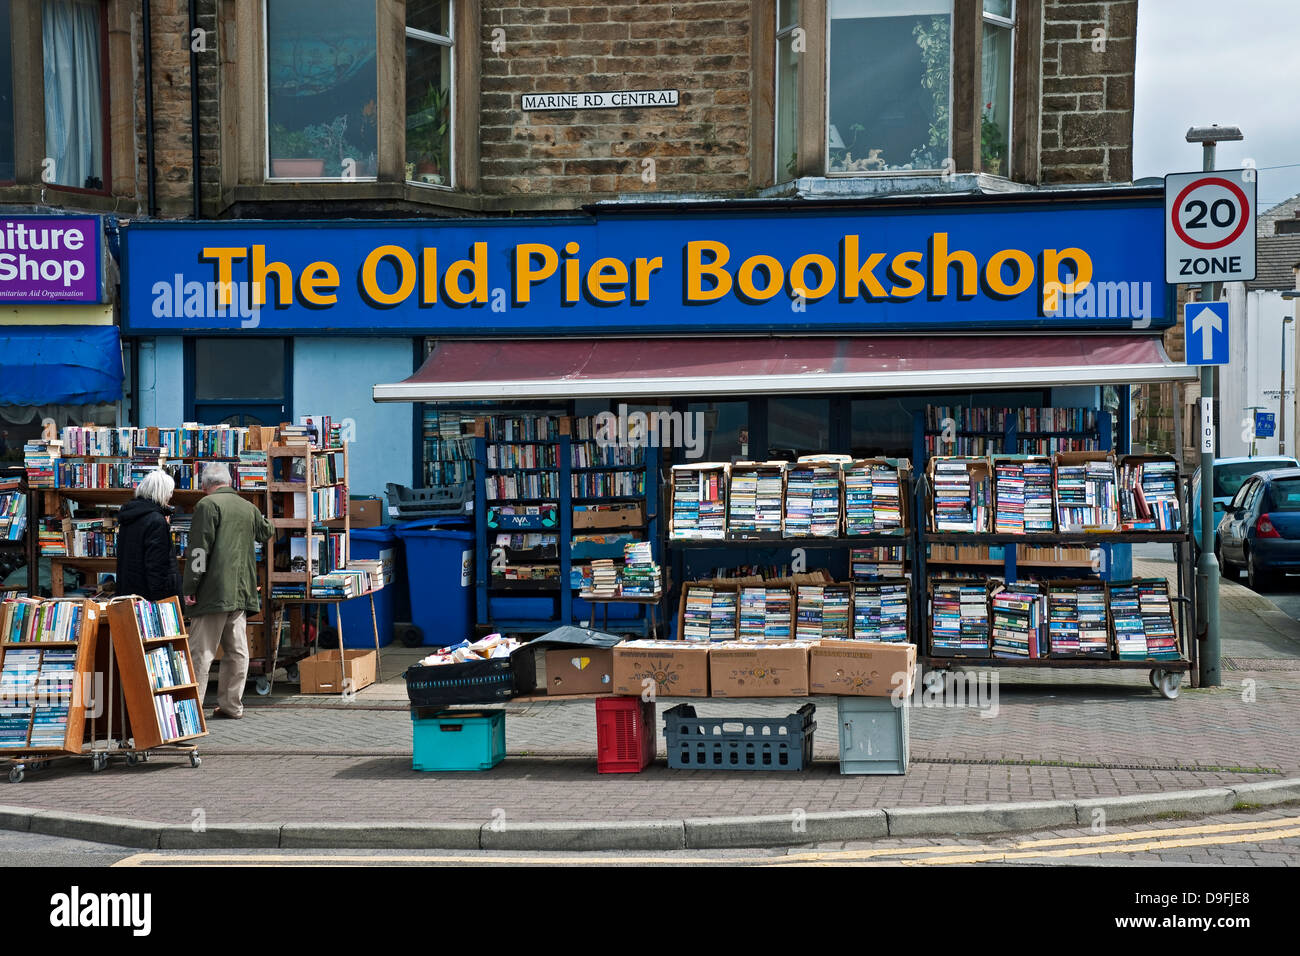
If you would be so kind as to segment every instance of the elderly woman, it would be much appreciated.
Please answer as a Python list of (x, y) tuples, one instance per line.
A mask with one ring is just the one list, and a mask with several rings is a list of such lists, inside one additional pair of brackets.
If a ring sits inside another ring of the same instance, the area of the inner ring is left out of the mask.
[(135, 498), (122, 506), (118, 516), (116, 595), (134, 595), (153, 601), (181, 595), (181, 581), (178, 559), (168, 520), (171, 509), (168, 505), (174, 490), (174, 482), (170, 475), (160, 469), (149, 473), (136, 488)]

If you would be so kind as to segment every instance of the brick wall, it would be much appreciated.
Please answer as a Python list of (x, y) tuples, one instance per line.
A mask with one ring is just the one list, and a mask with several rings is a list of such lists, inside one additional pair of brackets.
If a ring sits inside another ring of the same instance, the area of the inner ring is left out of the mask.
[[(576, 195), (702, 191), (743, 192), (749, 185), (750, 3), (745, 0), (622, 3), (498, 0), (484, 0), (482, 11), (482, 192), (501, 195)], [(674, 108), (610, 109), (523, 113), (521, 94), (578, 90), (679, 89), (681, 106)], [(504, 31), (504, 50), (493, 51), (494, 31)]]
[(1041, 178), (1044, 184), (1083, 182), (1124, 182), (1132, 179), (1133, 95), (1138, 0), (1046, 0), (1043, 25), (1043, 65), (1041, 147)]

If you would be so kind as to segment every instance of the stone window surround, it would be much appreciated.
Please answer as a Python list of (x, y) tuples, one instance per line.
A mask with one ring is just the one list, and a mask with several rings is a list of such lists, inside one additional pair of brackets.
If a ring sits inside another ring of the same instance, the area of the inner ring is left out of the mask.
[(101, 63), (107, 108), (104, 120), (105, 142), (105, 189), (95, 190), (43, 182), (42, 177), (45, 148), (44, 71), (42, 32), (42, 0), (11, 0), (10, 8), (13, 62), (15, 182), (0, 185), (0, 202), (72, 208), (89, 211), (134, 211), (136, 202), (134, 139), (122, 132), (133, 129), (135, 100), (131, 69), (113, 69), (118, 64), (133, 64), (130, 0), (101, 0)]
[(224, 209), (236, 202), (275, 202), (311, 200), (370, 201), (383, 199), (460, 209), (475, 208), (471, 195), (479, 186), (479, 129), (480, 16), (478, 2), (454, 0), (453, 27), (456, 53), (453, 63), (454, 189), (409, 184), (405, 178), (405, 0), (377, 0), (378, 80), (378, 168), (375, 180), (301, 183), (266, 181), (265, 0), (220, 0), (222, 149), (220, 206)]
[[(799, 20), (806, 33), (804, 59), (799, 75), (796, 178), (864, 179), (896, 176), (900, 173), (826, 173), (828, 46), (828, 0), (802, 0)], [(1011, 177), (1016, 182), (1035, 183), (1039, 175), (1039, 141), (1043, 0), (1017, 0), (1013, 42)], [(983, 0), (953, 0), (952, 111), (951, 151), (956, 173), (981, 173), (980, 135), (983, 101), (981, 80)], [(774, 185), (776, 0), (758, 0), (753, 4), (752, 27), (754, 46), (751, 178), (756, 186)], [(917, 174), (933, 178), (933, 172)]]

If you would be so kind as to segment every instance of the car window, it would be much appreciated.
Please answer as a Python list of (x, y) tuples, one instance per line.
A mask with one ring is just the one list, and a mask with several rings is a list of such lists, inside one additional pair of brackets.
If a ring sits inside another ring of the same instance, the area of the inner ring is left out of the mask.
[(1244, 508), (1246, 501), (1256, 484), (1255, 482), (1246, 482), (1238, 489), (1229, 505), (1230, 510), (1234, 510)]
[(1257, 478), (1253, 480), (1246, 493), (1245, 503), (1245, 507), (1248, 512), (1252, 512), (1259, 502), (1263, 491), (1266, 486), (1264, 481)]
[(1262, 471), (1283, 467), (1295, 467), (1294, 461), (1289, 459), (1254, 459), (1249, 461), (1229, 464), (1219, 464), (1214, 467), (1214, 497), (1228, 497), (1233, 495), (1240, 489), (1247, 478)]
[(1300, 511), (1300, 478), (1290, 478), (1273, 481), (1269, 490), (1269, 501), (1267, 510), (1271, 512), (1280, 511)]

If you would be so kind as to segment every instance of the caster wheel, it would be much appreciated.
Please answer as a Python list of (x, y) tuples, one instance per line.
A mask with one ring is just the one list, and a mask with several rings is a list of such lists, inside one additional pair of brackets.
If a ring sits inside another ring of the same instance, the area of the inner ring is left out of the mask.
[(129, 766), (135, 766), (142, 762), (138, 754), (134, 752), (131, 752), (126, 755), (126, 764)]
[(1157, 689), (1166, 699), (1173, 700), (1178, 697), (1182, 679), (1182, 674), (1175, 672), (1162, 672), (1161, 680)]
[(409, 625), (399, 629), (399, 638), (404, 647), (412, 648), (422, 646), (424, 637), (422, 629), (414, 625)]
[(1149, 673), (1148, 678), (1150, 685), (1155, 689), (1159, 690), (1161, 671), (1157, 669), (1152, 669)]
[(14, 767), (10, 769), (8, 778), (11, 783), (19, 783), (23, 781), (24, 777), (24, 772), (22, 768), (18, 767)]
[(92, 757), (91, 770), (93, 772), (99, 772), (105, 769), (107, 765), (107, 756), (103, 754), (97, 754)]
[(201, 759), (197, 753), (191, 753), (190, 758), (190, 764), (192, 768), (198, 768), (201, 764)]
[(263, 696), (269, 695), (271, 691), (271, 684), (267, 677), (261, 676), (257, 678), (255, 687), (258, 695)]
[(297, 664), (290, 664), (286, 669), (287, 680), (292, 683), (300, 683), (300, 672)]

